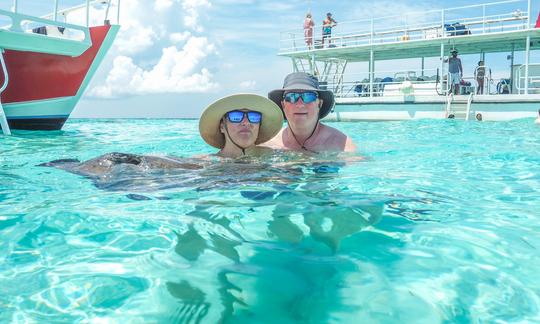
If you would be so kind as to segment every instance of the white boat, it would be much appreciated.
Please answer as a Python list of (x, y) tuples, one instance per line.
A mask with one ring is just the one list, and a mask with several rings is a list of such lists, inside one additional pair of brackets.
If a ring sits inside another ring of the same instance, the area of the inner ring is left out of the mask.
[[(290, 58), (294, 71), (304, 71), (315, 75), (336, 95), (336, 105), (333, 112), (327, 118), (337, 120), (400, 120), (424, 118), (452, 118), (473, 119), (477, 116), (484, 120), (506, 120), (537, 116), (540, 105), (540, 64), (530, 62), (530, 50), (540, 49), (540, 28), (535, 27), (531, 14), (531, 1), (512, 0), (430, 11), (340, 23), (332, 31), (331, 44), (321, 45), (320, 36), (314, 36), (314, 47), (306, 48), (303, 29), (281, 32), (279, 55)], [(464, 73), (461, 89), (458, 94), (452, 94), (446, 81), (448, 65), (445, 60), (451, 48), (459, 50), (459, 55), (478, 55), (479, 60), (485, 60), (485, 54), (508, 52), (509, 68), (506, 77), (492, 81), (488, 72), (485, 76), (483, 94), (476, 94), (478, 84), (473, 74)], [(409, 68), (398, 71), (380, 71), (375, 69), (378, 61), (401, 59), (415, 60), (421, 68), (416, 70)], [(435, 69), (425, 69), (425, 59), (436, 58), (440, 61)], [(517, 52), (523, 52), (526, 60), (520, 64), (514, 64), (514, 57)], [(367, 71), (350, 73), (356, 67), (367, 64)]]

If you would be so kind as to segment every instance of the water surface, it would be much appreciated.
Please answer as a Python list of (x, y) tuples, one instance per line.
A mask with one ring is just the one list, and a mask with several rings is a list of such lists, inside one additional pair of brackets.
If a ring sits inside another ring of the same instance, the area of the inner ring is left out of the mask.
[(90, 159), (110, 151), (188, 157), (216, 152), (199, 139), (196, 120), (69, 120), (62, 131), (48, 132), (14, 131), (14, 136), (0, 139), (0, 322), (160, 321), (165, 322), (356, 322), (360, 319), (381, 323), (410, 322), (419, 323), (540, 321), (540, 252), (540, 128), (529, 119), (508, 122), (423, 121), (331, 124), (352, 136), (367, 161), (342, 164), (335, 155), (308, 157), (281, 153), (265, 160), (206, 165), (204, 169), (187, 171), (117, 172), (104, 187), (83, 176), (36, 165), (60, 158)]

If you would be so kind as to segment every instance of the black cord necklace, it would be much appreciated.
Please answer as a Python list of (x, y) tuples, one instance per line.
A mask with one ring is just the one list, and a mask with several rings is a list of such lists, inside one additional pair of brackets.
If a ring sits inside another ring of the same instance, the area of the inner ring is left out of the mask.
[(228, 131), (227, 125), (228, 124), (224, 123), (224, 127), (226, 131), (228, 137), (235, 146), (239, 148), (242, 152), (242, 153), (243, 156), (247, 155), (245, 153), (245, 148), (242, 147), (235, 142), (230, 135)]
[(317, 120), (317, 122), (314, 128), (309, 136), (304, 140), (302, 144), (301, 145), (297, 138), (292, 129), (291, 125), (289, 123), (289, 128), (293, 137), (299, 146), (303, 149), (309, 152), (315, 153), (319, 153), (317, 151), (311, 150), (305, 147), (305, 143), (312, 137), (317, 129), (319, 124), (319, 120)]

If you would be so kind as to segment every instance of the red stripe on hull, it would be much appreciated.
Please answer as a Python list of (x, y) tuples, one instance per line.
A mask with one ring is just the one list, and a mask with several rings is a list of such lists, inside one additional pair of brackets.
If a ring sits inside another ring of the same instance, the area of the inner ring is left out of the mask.
[[(12, 103), (72, 96), (76, 95), (111, 26), (90, 27), (92, 46), (81, 55), (77, 57), (20, 51), (6, 50), (4, 56), (9, 76), (9, 82), (8, 86), (1, 96), (2, 103)], [(0, 72), (0, 85), (5, 77)]]

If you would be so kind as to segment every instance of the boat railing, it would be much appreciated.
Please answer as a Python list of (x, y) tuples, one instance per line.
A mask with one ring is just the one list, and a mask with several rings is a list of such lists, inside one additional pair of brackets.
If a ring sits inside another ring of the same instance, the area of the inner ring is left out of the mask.
[(0, 15), (9, 18), (12, 22), (7, 26), (0, 29), (17, 33), (33, 33), (42, 37), (57, 37), (57, 33), (53, 34), (39, 31), (37, 28), (48, 28), (46, 27), (64, 28), (61, 34), (72, 35), (76, 35), (69, 38), (86, 43), (91, 44), (90, 35), (87, 27), (82, 26), (36, 17), (23, 14), (0, 10)]
[(59, 10), (59, 0), (54, 0), (54, 11), (50, 14), (39, 17), (20, 12), (19, 7), (20, 3), (25, 1), (13, 0), (11, 11), (0, 9), (0, 32), (0, 39), (5, 49), (22, 50), (27, 50), (55, 54), (59, 54), (75, 56), (79, 55), (92, 45), (89, 29), (91, 19), (91, 11), (95, 14), (103, 14), (99, 20), (101, 25), (110, 24), (109, 14), (111, 7), (117, 8), (116, 23), (119, 24), (120, 14), (120, 0), (85, 0), (86, 4), (65, 9)]
[[(528, 29), (531, 24), (527, 0), (510, 0), (462, 7), (422, 12), (407, 13), (399, 16), (381, 17), (340, 23), (332, 29), (331, 39), (324, 40), (319, 36), (313, 36), (311, 40), (312, 45), (308, 48), (303, 29), (289, 30), (281, 33), (279, 53), (287, 53), (327, 48), (403, 42), (414, 40), (422, 40), (483, 34), (514, 31)], [(313, 34), (317, 34), (317, 25)]]
[[(373, 83), (370, 87), (370, 72), (358, 73), (330, 74), (322, 83), (327, 89), (333, 91), (336, 97), (341, 98), (366, 97), (386, 97), (410, 95), (427, 95), (431, 96), (444, 95), (450, 92), (450, 86), (447, 81), (447, 76), (446, 72), (441, 74), (438, 69), (425, 69), (422, 71), (413, 71), (409, 70), (399, 71), (378, 71), (372, 76)], [(475, 75), (464, 75), (460, 87), (461, 94), (475, 93), (478, 85)], [(495, 94), (491, 92), (491, 75), (487, 73), (484, 77), (484, 86), (485, 94)], [(540, 83), (540, 74), (535, 80)], [(490, 69), (485, 65), (486, 71)]]
[[(111, 11), (111, 7), (116, 10), (116, 18), (112, 21), (119, 25), (120, 21), (120, 6), (121, 0), (85, 0), (86, 4), (62, 9), (59, 9), (59, 0), (54, 0), (54, 8), (52, 12), (38, 17), (34, 15), (30, 15), (20, 11), (20, 3), (31, 2), (29, 1), (13, 0), (13, 4), (10, 11), (2, 9), (0, 9), (0, 18), (4, 17), (8, 19), (8, 24), (3, 25), (2, 29), (17, 32), (36, 32), (32, 30), (39, 27), (53, 26), (75, 31), (82, 31), (91, 26), (91, 22), (92, 12), (95, 15), (103, 15), (101, 19), (97, 19), (102, 24), (110, 24), (111, 20), (109, 15)], [(72, 33), (62, 31), (61, 35), (54, 33), (48, 36), (68, 38)], [(70, 14), (79, 18), (84, 14), (85, 23), (77, 19), (71, 19)], [(79, 37), (72, 37), (81, 39), (80, 34)]]
[(337, 97), (355, 97), (401, 95), (409, 90), (405, 87), (418, 86), (435, 94), (435, 85), (440, 79), (437, 73), (437, 69), (425, 69), (422, 71), (413, 71), (409, 70), (395, 71), (378, 71), (372, 76), (373, 82), (373, 89), (370, 88), (370, 73), (350, 73), (329, 75), (323, 83), (329, 90), (332, 90)]
[[(513, 86), (518, 94), (523, 94), (540, 93), (540, 63), (530, 63), (528, 66), (528, 71), (525, 70), (527, 69), (526, 65), (522, 65), (517, 68), (517, 75), (515, 78)], [(525, 76), (528, 74), (528, 77)]]

